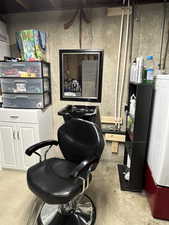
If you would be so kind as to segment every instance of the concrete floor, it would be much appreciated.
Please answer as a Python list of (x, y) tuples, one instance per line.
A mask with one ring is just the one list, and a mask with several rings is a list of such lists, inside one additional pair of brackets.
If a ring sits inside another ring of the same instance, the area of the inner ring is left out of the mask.
[[(140, 194), (120, 191), (119, 184), (117, 169), (116, 163), (113, 163), (107, 160), (102, 160), (99, 165), (94, 175), (93, 180), (87, 192), (87, 193), (93, 200), (96, 206), (97, 210), (97, 216), (96, 225), (127, 225), (125, 224), (134, 225), (169, 225), (169, 221), (163, 221), (157, 220), (152, 218), (148, 203), (146, 198), (144, 194)], [(35, 198), (32, 193), (28, 189), (26, 183), (26, 174), (23, 172), (3, 170), (4, 171), (0, 171), (0, 225), (33, 225), (35, 215), (31, 213), (36, 203), (36, 207), (35, 211), (37, 212), (39, 205), (39, 201), (35, 202)]]

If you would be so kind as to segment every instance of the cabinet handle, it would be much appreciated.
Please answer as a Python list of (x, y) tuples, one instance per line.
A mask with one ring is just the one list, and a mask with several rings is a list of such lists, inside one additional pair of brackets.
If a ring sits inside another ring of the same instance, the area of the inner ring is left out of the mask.
[(17, 131), (17, 137), (19, 141), (20, 138), (19, 131)]
[(12, 116), (9, 117), (15, 119), (19, 118), (19, 116), (10, 115)]
[(13, 129), (13, 139), (16, 139), (15, 132)]

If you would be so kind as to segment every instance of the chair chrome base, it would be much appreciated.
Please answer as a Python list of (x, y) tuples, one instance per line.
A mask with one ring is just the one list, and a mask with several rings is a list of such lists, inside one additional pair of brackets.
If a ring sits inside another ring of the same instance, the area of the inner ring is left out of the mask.
[(82, 195), (65, 205), (50, 205), (45, 203), (42, 208), (39, 215), (38, 220), (38, 225), (94, 225), (96, 217), (96, 210), (94, 205), (91, 199), (86, 195)]

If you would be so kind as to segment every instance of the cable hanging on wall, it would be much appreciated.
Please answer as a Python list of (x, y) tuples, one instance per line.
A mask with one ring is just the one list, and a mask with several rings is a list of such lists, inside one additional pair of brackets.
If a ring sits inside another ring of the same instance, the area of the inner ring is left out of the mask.
[(91, 22), (87, 17), (85, 12), (83, 8), (79, 8), (81, 9), (77, 9), (73, 16), (68, 22), (64, 24), (64, 29), (69, 29), (73, 24), (77, 16), (79, 16), (79, 46), (81, 50), (82, 46), (82, 23), (83, 21), (88, 24)]

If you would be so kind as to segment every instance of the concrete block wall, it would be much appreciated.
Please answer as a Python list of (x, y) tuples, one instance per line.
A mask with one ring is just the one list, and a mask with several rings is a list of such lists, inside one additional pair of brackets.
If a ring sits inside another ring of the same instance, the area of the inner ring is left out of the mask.
[[(67, 104), (76, 104), (76, 102), (72, 102), (60, 101), (59, 61), (59, 49), (79, 49), (79, 22), (78, 18), (68, 30), (64, 30), (64, 23), (70, 20), (75, 11), (75, 10), (64, 11), (52, 11), (33, 13), (27, 13), (11, 14), (7, 16), (8, 23), (8, 27), (12, 50), (14, 55), (15, 45), (15, 32), (24, 29), (37, 29), (48, 32), (48, 40), (47, 61), (51, 62), (52, 86), (53, 111), (54, 131), (54, 135), (56, 134), (56, 130), (62, 122), (62, 118), (57, 115), (58, 110)], [(116, 74), (117, 58), (119, 38), (120, 28), (120, 16), (110, 17), (106, 16), (106, 8), (98, 8), (96, 9), (87, 9), (86, 11), (91, 20), (91, 24), (84, 24), (83, 22), (82, 48), (90, 49), (91, 48), (104, 49), (104, 58), (102, 94), (102, 101), (99, 105), (101, 110), (101, 114), (105, 116), (113, 116), (114, 114), (115, 78)], [(134, 31), (133, 52), (132, 57), (141, 56), (154, 55), (156, 64), (159, 62), (160, 41), (160, 37), (162, 17), (162, 4), (152, 4), (150, 5), (142, 5), (137, 7), (136, 12), (134, 26)], [(127, 93), (128, 79), (128, 74), (126, 74), (123, 103), (125, 105)], [(87, 103), (79, 103), (83, 105)], [(166, 30), (165, 32), (165, 38), (166, 36)]]

